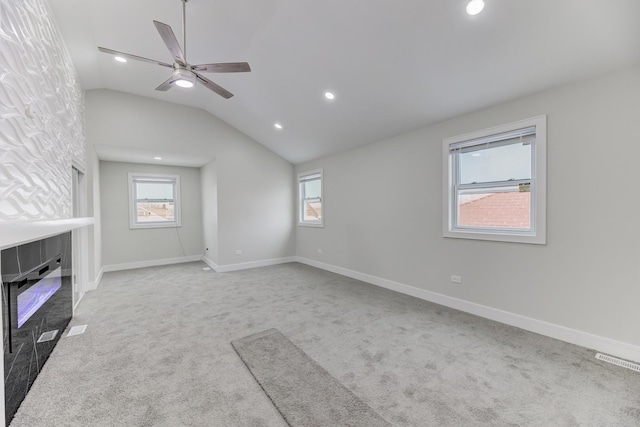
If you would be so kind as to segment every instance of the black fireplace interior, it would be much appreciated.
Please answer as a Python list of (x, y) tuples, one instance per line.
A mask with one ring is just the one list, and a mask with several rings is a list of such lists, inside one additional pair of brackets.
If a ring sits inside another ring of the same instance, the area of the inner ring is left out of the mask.
[(4, 365), (5, 383), (5, 418), (8, 425), (62, 334), (72, 317), (72, 287), (71, 280), (72, 268), (71, 245), (71, 232), (11, 248), (2, 250), (0, 263), (2, 274)]

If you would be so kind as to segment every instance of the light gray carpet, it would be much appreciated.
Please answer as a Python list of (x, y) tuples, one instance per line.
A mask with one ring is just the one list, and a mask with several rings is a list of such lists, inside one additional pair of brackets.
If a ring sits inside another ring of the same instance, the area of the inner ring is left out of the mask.
[(231, 342), (234, 348), (249, 370), (290, 426), (295, 427), (387, 427), (389, 424), (344, 386), (276, 329), (272, 328)]
[(71, 325), (89, 324), (85, 334), (61, 338), (10, 427), (191, 426), (262, 426), (287, 427), (285, 422), (229, 344), (231, 340), (270, 328), (276, 328), (393, 426), (640, 426), (640, 373), (595, 360), (592, 351), (369, 285), (358, 281), (295, 263), (222, 274), (202, 270), (202, 262), (161, 267), (106, 273), (99, 289), (85, 296)]

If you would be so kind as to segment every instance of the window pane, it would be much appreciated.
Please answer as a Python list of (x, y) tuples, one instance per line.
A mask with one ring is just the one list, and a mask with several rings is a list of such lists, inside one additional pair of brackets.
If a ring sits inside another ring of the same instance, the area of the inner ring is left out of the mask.
[(318, 180), (307, 181), (303, 183), (304, 187), (304, 198), (306, 199), (321, 198), (321, 179), (316, 179)]
[(174, 202), (160, 203), (137, 202), (137, 222), (156, 222), (175, 221), (174, 210), (175, 207)]
[(147, 182), (140, 182), (136, 184), (136, 194), (138, 200), (151, 199), (159, 200), (158, 199), (170, 200), (174, 200), (174, 187), (173, 183)]
[(322, 217), (322, 205), (321, 201), (317, 200), (306, 200), (302, 203), (304, 203), (303, 217), (303, 221), (320, 221)]
[(477, 150), (459, 154), (460, 183), (465, 184), (486, 182), (503, 181), (525, 179), (531, 179), (531, 144), (523, 145), (518, 143), (509, 145)]
[(530, 229), (530, 213), (531, 193), (527, 191), (520, 192), (490, 192), (471, 194), (461, 194), (458, 196), (457, 217), (458, 222), (457, 226), (466, 227), (500, 228), (509, 229)]

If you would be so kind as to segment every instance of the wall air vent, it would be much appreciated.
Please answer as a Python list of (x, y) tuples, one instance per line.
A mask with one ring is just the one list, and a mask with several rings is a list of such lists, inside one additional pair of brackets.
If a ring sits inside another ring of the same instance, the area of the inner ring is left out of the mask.
[(633, 370), (640, 373), (640, 365), (620, 359), (610, 356), (597, 353), (595, 358), (618, 366), (619, 366)]

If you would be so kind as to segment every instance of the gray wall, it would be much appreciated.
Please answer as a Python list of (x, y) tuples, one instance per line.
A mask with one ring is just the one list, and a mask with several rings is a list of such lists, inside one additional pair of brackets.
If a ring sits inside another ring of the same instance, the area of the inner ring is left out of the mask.
[[(303, 257), (558, 325), (639, 346), (638, 305), (640, 300), (639, 233), (636, 222), (640, 206), (635, 187), (640, 156), (640, 108), (640, 67), (633, 67), (610, 75), (551, 90), (463, 116), (351, 151), (298, 165), (295, 173), (324, 167), (325, 228), (297, 227), (297, 255)], [(547, 246), (442, 238), (442, 165), (441, 146), (443, 138), (535, 116), (548, 114), (547, 199)], [(464, 283), (457, 285), (450, 282), (451, 274), (461, 275)]]
[[(294, 208), (293, 165), (215, 117), (202, 110), (108, 90), (93, 90), (85, 93), (86, 107), (87, 139), (94, 145), (122, 146), (142, 150), (187, 154), (215, 160), (217, 181), (217, 237), (218, 265), (224, 265), (257, 261), (294, 256), (295, 250)], [(202, 216), (207, 221), (214, 215), (206, 210)], [(103, 245), (103, 263), (108, 265), (106, 249)], [(103, 236), (107, 234), (104, 224), (107, 220), (103, 215)], [(242, 249), (242, 255), (235, 255), (235, 249)], [(182, 144), (186, 139), (190, 143)]]
[(217, 173), (215, 160), (214, 160), (201, 167), (201, 187), (202, 193), (201, 198), (202, 202), (203, 222), (203, 234), (205, 249), (205, 256), (215, 264), (219, 264), (218, 255), (218, 228)]
[(87, 166), (86, 170), (87, 186), (87, 216), (94, 218), (94, 225), (91, 226), (88, 235), (88, 247), (89, 245), (87, 273), (89, 278), (89, 288), (94, 289), (98, 286), (97, 280), (102, 267), (101, 217), (100, 194), (100, 171), (99, 160), (92, 144), (87, 144)]
[[(216, 158), (218, 198), (218, 249), (219, 265), (225, 265), (293, 256), (295, 252), (294, 223), (294, 207), (293, 166), (266, 149), (257, 150), (253, 145), (239, 145), (232, 150), (228, 151), (224, 157), (220, 156)], [(242, 250), (242, 255), (234, 255), (237, 249)]]
[[(100, 161), (100, 181), (102, 233), (102, 257), (104, 266), (177, 258), (202, 255), (204, 250), (203, 246), (200, 168), (179, 167)], [(128, 172), (180, 175), (181, 217), (182, 227), (145, 229), (129, 229), (129, 205)]]

